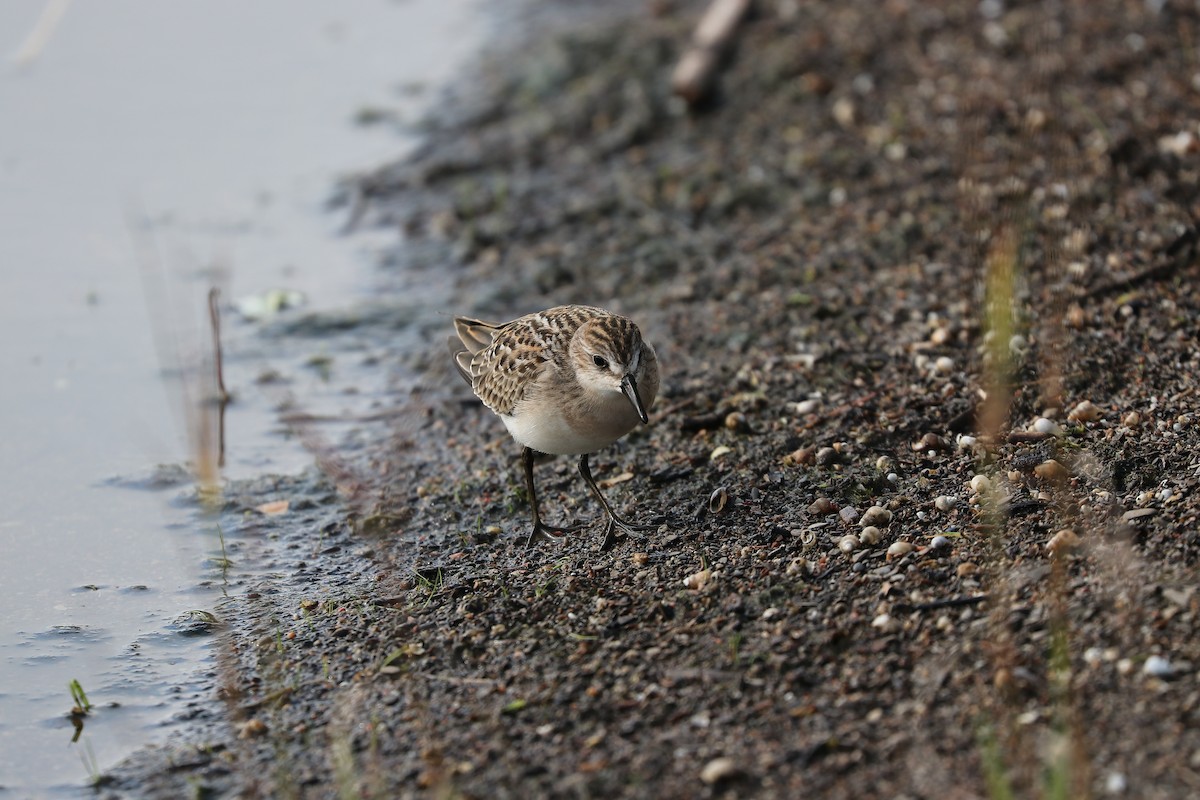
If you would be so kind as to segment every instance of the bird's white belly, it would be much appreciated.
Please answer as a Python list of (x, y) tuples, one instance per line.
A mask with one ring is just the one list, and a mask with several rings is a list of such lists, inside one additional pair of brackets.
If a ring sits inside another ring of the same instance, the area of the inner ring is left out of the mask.
[(535, 404), (522, 404), (513, 415), (500, 415), (503, 422), (516, 442), (540, 452), (553, 455), (577, 455), (594, 452), (608, 446), (635, 427), (639, 420), (631, 404), (621, 395), (614, 393), (612, 399), (601, 403), (590, 409), (591, 413), (579, 419), (572, 425), (564, 414), (537, 408)]

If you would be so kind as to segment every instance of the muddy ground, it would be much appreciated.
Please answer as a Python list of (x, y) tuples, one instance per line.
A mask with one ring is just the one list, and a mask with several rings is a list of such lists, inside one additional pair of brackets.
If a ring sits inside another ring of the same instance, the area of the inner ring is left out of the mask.
[[(392, 351), (381, 363), (395, 373), (394, 410), (363, 426), (352, 447), (321, 452), (322, 472), (230, 487), (224, 514), (266, 554), (268, 577), (233, 579), (213, 708), (200, 710), (190, 739), (144, 753), (105, 779), (101, 795), (297, 797), (1183, 797), (1200, 793), (1200, 392), (1200, 294), (1195, 289), (1200, 209), (1200, 9), (1192, 2), (927, 3), (905, 0), (805, 3), (757, 2), (704, 106), (688, 111), (667, 88), (701, 6), (695, 3), (633, 3), (615, 20), (581, 22), (561, 5), (525, 18), (525, 43), (489, 57), (429, 125), (429, 144), (417, 157), (349, 183), (344, 210), (357, 225), (402, 229), (392, 266), (398, 286), (438, 282), (447, 305), (406, 316), (403, 330), (423, 344)], [(619, 510), (663, 525), (603, 553), (598, 510), (567, 458), (538, 469), (548, 518), (597, 522), (561, 545), (524, 548), (529, 524), (516, 446), (451, 371), (445, 345), (451, 311), (497, 319), (570, 301), (602, 305), (632, 316), (656, 347), (666, 375), (651, 423), (592, 460)], [(266, 516), (254, 508), (289, 498), (289, 513)], [(383, 343), (395, 332), (372, 316)]]

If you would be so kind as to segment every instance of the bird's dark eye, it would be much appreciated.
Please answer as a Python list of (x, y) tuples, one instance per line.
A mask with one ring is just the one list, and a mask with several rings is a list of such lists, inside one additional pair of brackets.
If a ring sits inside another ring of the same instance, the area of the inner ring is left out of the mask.
[(599, 355), (593, 355), (592, 359), (595, 366), (601, 369), (608, 369), (609, 363), (606, 359)]

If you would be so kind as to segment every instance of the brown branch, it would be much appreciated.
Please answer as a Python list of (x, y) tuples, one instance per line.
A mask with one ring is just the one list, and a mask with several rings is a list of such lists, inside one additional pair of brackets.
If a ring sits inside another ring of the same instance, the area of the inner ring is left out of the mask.
[(719, 65), (721, 56), (732, 39), (738, 25), (750, 7), (750, 0), (712, 0), (701, 19), (693, 35), (691, 45), (676, 66), (671, 80), (672, 90), (691, 105), (697, 104), (706, 95)]

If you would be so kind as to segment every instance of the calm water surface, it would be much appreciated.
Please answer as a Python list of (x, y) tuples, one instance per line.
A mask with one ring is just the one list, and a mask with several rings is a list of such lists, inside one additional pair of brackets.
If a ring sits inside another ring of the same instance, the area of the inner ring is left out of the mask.
[[(0, 582), (6, 607), (0, 617), (0, 797), (76, 796), (93, 775), (142, 745), (164, 739), (188, 702), (210, 696), (202, 679), (211, 639), (185, 636), (175, 622), (185, 611), (215, 607), (216, 532), (178, 498), (188, 487), (138, 488), (156, 464), (183, 464), (190, 458), (179, 387), (161, 378), (203, 347), (203, 308), (214, 262), (226, 268), (225, 296), (238, 297), (280, 286), (305, 292), (311, 307), (334, 309), (358, 302), (372, 292), (371, 239), (337, 237), (338, 219), (322, 209), (337, 176), (398, 156), (413, 143), (391, 125), (357, 126), (353, 121), (363, 109), (384, 110), (412, 123), (482, 40), (482, 12), (473, 0), (253, 0), (62, 2), (58, 0), (6, 0), (0, 4), (0, 463)], [(253, 324), (229, 322), (227, 384), (239, 395), (227, 418), (228, 476), (300, 469), (313, 458), (281, 434), (272, 397), (254, 387), (259, 371), (282, 368), (257, 354)], [(98, 708), (74, 743), (67, 683), (77, 678)], [(27, 39), (44, 14), (62, 14), (40, 46)], [(296, 379), (290, 391), (319, 404), (319, 381)]]

